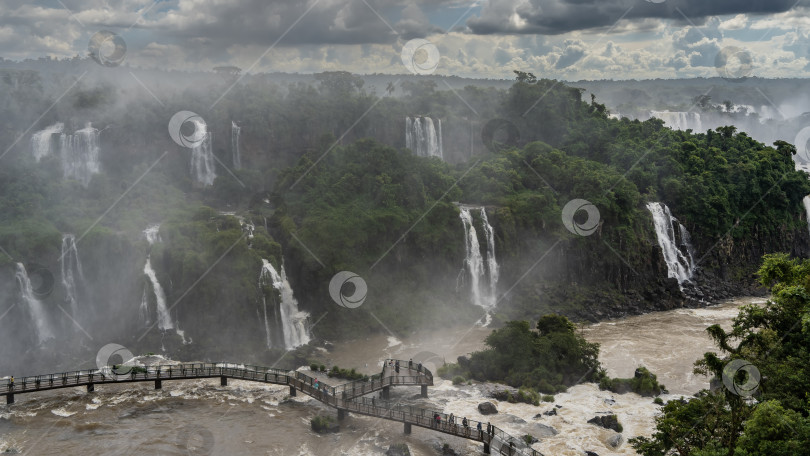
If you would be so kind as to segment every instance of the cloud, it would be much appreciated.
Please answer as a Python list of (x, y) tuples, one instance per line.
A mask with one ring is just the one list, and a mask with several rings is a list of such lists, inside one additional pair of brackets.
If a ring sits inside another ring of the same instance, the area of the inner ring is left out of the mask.
[(662, 3), (654, 3), (637, 0), (485, 0), (481, 13), (467, 21), (467, 25), (472, 34), (513, 34), (518, 33), (537, 34), (561, 34), (573, 31), (612, 27), (621, 20), (668, 19), (686, 23), (702, 24), (706, 19), (714, 16), (740, 14), (768, 14), (789, 11), (795, 4), (795, 0), (755, 0), (751, 1), (731, 0), (668, 0)]

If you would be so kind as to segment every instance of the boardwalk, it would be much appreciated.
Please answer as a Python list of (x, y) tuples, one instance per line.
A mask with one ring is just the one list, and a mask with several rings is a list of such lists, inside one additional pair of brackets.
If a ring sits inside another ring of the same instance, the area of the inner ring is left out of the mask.
[[(478, 421), (468, 420), (468, 426), (462, 426), (462, 417), (456, 417), (454, 424), (449, 422), (449, 415), (433, 410), (420, 408), (387, 401), (391, 386), (420, 386), (422, 396), (427, 398), (427, 387), (433, 385), (433, 374), (425, 368), (409, 367), (409, 361), (386, 360), (381, 373), (364, 379), (333, 386), (321, 384), (316, 388), (316, 379), (302, 372), (239, 364), (223, 363), (197, 363), (140, 367), (119, 366), (115, 369), (109, 367), (93, 370), (83, 370), (18, 378), (13, 384), (8, 380), (0, 384), (0, 396), (6, 396), (7, 404), (13, 404), (17, 395), (63, 388), (86, 387), (88, 392), (94, 391), (97, 385), (139, 382), (154, 382), (155, 388), (160, 390), (164, 380), (181, 380), (219, 378), (221, 386), (227, 386), (228, 379), (234, 379), (289, 386), (291, 397), (300, 392), (338, 410), (338, 419), (343, 419), (347, 413), (354, 413), (403, 423), (405, 433), (410, 435), (413, 425), (483, 443), (483, 453), (490, 454), (493, 449), (497, 454), (512, 455), (543, 456), (539, 452), (530, 448), (523, 440), (510, 436), (495, 426), (488, 427), (487, 423), (481, 423), (482, 431), (477, 430)], [(389, 364), (398, 363), (401, 365), (399, 374)], [(364, 396), (379, 393), (382, 398)]]

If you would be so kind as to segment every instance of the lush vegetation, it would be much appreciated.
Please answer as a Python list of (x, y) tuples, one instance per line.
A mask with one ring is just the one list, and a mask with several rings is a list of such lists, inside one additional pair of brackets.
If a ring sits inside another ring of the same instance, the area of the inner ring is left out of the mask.
[[(760, 253), (794, 243), (796, 234), (807, 231), (800, 199), (810, 191), (806, 174), (793, 170), (794, 147), (781, 141), (767, 147), (730, 127), (700, 133), (671, 131), (659, 121), (614, 120), (597, 100), (582, 101), (582, 89), (521, 73), (508, 90), (471, 86), (452, 92), (429, 80), (403, 82), (404, 97), (375, 96), (361, 77), (342, 72), (319, 73), (309, 81), (279, 85), (264, 75), (246, 77), (210, 110), (228, 84), (209, 75), (185, 75), (176, 83), (166, 74), (144, 74), (140, 78), (161, 101), (133, 96), (114, 71), (97, 74), (97, 66), (78, 60), (53, 65), (65, 70), (42, 74), (26, 69), (0, 69), (0, 118), (7, 119), (0, 130), (0, 144), (12, 145), (0, 168), (0, 237), (3, 290), (15, 290), (14, 262), (38, 263), (58, 272), (62, 233), (76, 233), (94, 308), (87, 326), (99, 340), (131, 335), (135, 350), (157, 350), (164, 336), (154, 331), (142, 339), (133, 326), (144, 291), (143, 265), (148, 254), (176, 318), (193, 344), (169, 341), (169, 351), (180, 358), (224, 359), (234, 352), (249, 352), (256, 362), (273, 362), (281, 353), (269, 354), (262, 321), (265, 305), (272, 310), (279, 293), (258, 281), (263, 258), (280, 270), (283, 264), (297, 298), (313, 322), (330, 315), (312, 331), (323, 339), (381, 330), (380, 321), (397, 334), (476, 321), (484, 311), (470, 305), (469, 289), (455, 286), (464, 253), (457, 202), (486, 206), (502, 268), (500, 293), (511, 287), (494, 316), (496, 324), (559, 313), (579, 318), (599, 318), (607, 307), (621, 312), (630, 300), (656, 303), (663, 278), (645, 201), (664, 201), (692, 233), (697, 249), (711, 254), (702, 265), (707, 270), (729, 267), (728, 276), (743, 281), (753, 270)], [(101, 132), (101, 170), (86, 187), (64, 177), (58, 153), (34, 161), (28, 128), (40, 129), (61, 120), (69, 134), (91, 120)], [(553, 393), (589, 371), (588, 353), (561, 353), (570, 366), (559, 360), (538, 368), (490, 361), (463, 367), (472, 374)], [(214, 153), (220, 163), (213, 187), (201, 187), (189, 178), (189, 151), (175, 144), (166, 133), (167, 120), (180, 109), (203, 113), (212, 133)], [(420, 114), (442, 119), (446, 162), (404, 151), (404, 117)], [(362, 311), (335, 307), (327, 286), (337, 271), (360, 273), (370, 288)], [(573, 236), (561, 223), (560, 210), (573, 198), (587, 199), (599, 208), (601, 224), (595, 236)], [(487, 120), (497, 118), (512, 124), (518, 135), (485, 145), (479, 138)], [(562, 332), (538, 335), (536, 350), (587, 349)], [(231, 169), (230, 124), (235, 119), (242, 127), (243, 169)], [(147, 226), (161, 221), (162, 243), (148, 247), (141, 232)], [(69, 72), (90, 69), (93, 77), (76, 82)], [(511, 322), (501, 335), (529, 333)], [(239, 217), (257, 227), (251, 238), (240, 225)], [(284, 361), (307, 361), (305, 353), (286, 357)], [(59, 286), (48, 304), (65, 299)], [(555, 266), (537, 260), (550, 251)], [(269, 341), (280, 351), (281, 340)]]
[(355, 380), (368, 379), (368, 376), (356, 371), (355, 368), (347, 369), (342, 369), (335, 365), (328, 371), (327, 376), (332, 377), (350, 380)]
[[(765, 306), (747, 306), (742, 309), (728, 332), (716, 325), (707, 329), (724, 356), (708, 352), (696, 364), (696, 372), (713, 376), (731, 385), (698, 394), (695, 398), (670, 401), (663, 408), (663, 414), (656, 419), (656, 429), (651, 437), (637, 437), (630, 442), (641, 455), (660, 456), (671, 454), (700, 456), (782, 455), (810, 454), (810, 396), (810, 318), (810, 260), (791, 259), (785, 254), (765, 255), (759, 274), (760, 283), (771, 288), (772, 297)], [(725, 371), (732, 360), (743, 360), (753, 366), (760, 375), (753, 374), (750, 370)]]
[(589, 343), (577, 333), (574, 325), (565, 317), (557, 315), (546, 315), (539, 320), (534, 332), (526, 321), (510, 321), (502, 328), (494, 331), (485, 339), (487, 349), (473, 353), (468, 357), (459, 357), (457, 365), (444, 368), (440, 373), (464, 371), (467, 377), (481, 381), (498, 381), (514, 387), (527, 388), (517, 395), (520, 401), (538, 404), (540, 399), (536, 392), (553, 393), (564, 391), (567, 387), (582, 381), (598, 381), (605, 374), (598, 361), (598, 344)]
[(605, 377), (601, 379), (599, 385), (600, 389), (607, 390), (621, 394), (628, 392), (634, 392), (643, 396), (656, 396), (665, 391), (665, 386), (658, 383), (656, 374), (651, 373), (646, 367), (640, 366), (635, 372), (633, 378), (613, 378)]

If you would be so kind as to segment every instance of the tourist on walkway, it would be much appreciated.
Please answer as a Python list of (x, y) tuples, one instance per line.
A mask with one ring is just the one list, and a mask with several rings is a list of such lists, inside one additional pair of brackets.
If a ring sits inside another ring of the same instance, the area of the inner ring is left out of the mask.
[(409, 360), (409, 369), (412, 369), (413, 367), (413, 361), (411, 357)]
[(482, 424), (481, 422), (478, 422), (477, 427), (477, 429), (479, 433), (479, 438), (483, 439)]

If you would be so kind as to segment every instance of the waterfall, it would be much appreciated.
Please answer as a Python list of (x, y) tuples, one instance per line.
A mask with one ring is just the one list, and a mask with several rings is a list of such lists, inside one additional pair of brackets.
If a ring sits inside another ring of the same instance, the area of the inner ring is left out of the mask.
[[(269, 279), (275, 289), (279, 291), (281, 300), (279, 306), (285, 347), (288, 351), (299, 346), (307, 344), (310, 340), (310, 336), (306, 327), (306, 322), (309, 316), (308, 312), (300, 311), (292, 289), (288, 281), (284, 267), (281, 267), (281, 274), (278, 273), (269, 261), (262, 259), (263, 264), (259, 279), (260, 285), (267, 284)], [(270, 343), (270, 333), (267, 321), (265, 307), (265, 325), (267, 332), (267, 342)]]
[(52, 153), (53, 137), (54, 134), (62, 133), (64, 126), (62, 122), (58, 122), (44, 129), (33, 134), (31, 140), (33, 155), (36, 161), (39, 162), (43, 157)]
[[(163, 289), (156, 276), (156, 273), (151, 264), (151, 251), (147, 257), (143, 272), (147, 276), (151, 283), (155, 298), (156, 303), (157, 325), (160, 330), (174, 329), (174, 327), (169, 310), (166, 304), (166, 297)], [(159, 233), (159, 225), (153, 225), (142, 231), (150, 245), (161, 241)], [(148, 307), (145, 315), (148, 321)], [(142, 300), (141, 308), (146, 307)], [(178, 334), (181, 334), (178, 328)]]
[(191, 159), (191, 174), (197, 184), (207, 185), (212, 185), (216, 176), (214, 164), (214, 158), (212, 150), (212, 144), (211, 133), (206, 131), (207, 126), (202, 120), (192, 120), (195, 124), (196, 131), (205, 131), (203, 139), (192, 148)]
[(808, 195), (803, 198), (803, 203), (805, 208), (807, 223), (808, 221), (808, 228), (810, 231), (810, 195)]
[(77, 131), (72, 135), (61, 134), (60, 139), (60, 152), (63, 170), (64, 179), (74, 179), (80, 182), (86, 187), (94, 174), (100, 171), (98, 138), (99, 136), (99, 131), (94, 129), (89, 122), (85, 128)]
[(700, 114), (696, 112), (681, 112), (659, 111), (650, 111), (650, 116), (655, 117), (664, 121), (666, 125), (675, 130), (684, 130), (691, 129), (697, 132), (702, 131), (702, 124)]
[(406, 117), (406, 147), (412, 151), (418, 156), (424, 157), (435, 156), (443, 159), (441, 132), (441, 119), (438, 120), (439, 131), (437, 132), (433, 120), (429, 117), (416, 117), (414, 118)]
[(146, 287), (144, 287), (140, 306), (139, 310), (141, 318), (144, 323), (144, 326), (147, 327), (151, 324), (151, 322), (148, 305), (148, 298), (147, 291)]
[(84, 278), (74, 236), (73, 234), (63, 234), (61, 250), (61, 270), (62, 282), (66, 292), (66, 299), (70, 304), (72, 314), (75, 319), (78, 315), (78, 296), (76, 278), (77, 274), (80, 281), (83, 282)]
[(46, 314), (42, 303), (35, 297), (30, 279), (24, 266), (22, 263), (17, 263), (15, 278), (19, 285), (22, 299), (29, 314), (34, 324), (39, 343), (42, 343), (54, 337), (52, 329), (46, 319)]
[(241, 128), (236, 123), (232, 121), (231, 135), (232, 151), (233, 167), (236, 169), (241, 169), (241, 159), (239, 147), (239, 141)]
[(695, 268), (691, 240), (688, 232), (684, 226), (679, 223), (677, 219), (673, 217), (668, 207), (662, 203), (650, 202), (645, 205), (653, 217), (655, 231), (668, 269), (668, 277), (675, 278), (680, 285), (691, 279)]
[[(464, 229), (466, 256), (462, 273), (468, 272), (470, 279), (470, 289), (473, 299), (473, 303), (489, 312), (494, 309), (497, 302), (497, 284), (499, 276), (499, 267), (495, 255), (494, 232), (488, 221), (485, 208), (480, 208), (460, 206), (460, 216)], [(472, 215), (471, 209), (479, 209), (487, 244), (486, 251), (486, 264), (482, 254)]]

